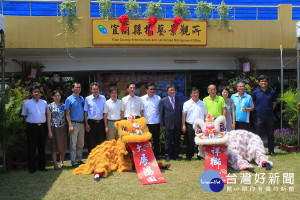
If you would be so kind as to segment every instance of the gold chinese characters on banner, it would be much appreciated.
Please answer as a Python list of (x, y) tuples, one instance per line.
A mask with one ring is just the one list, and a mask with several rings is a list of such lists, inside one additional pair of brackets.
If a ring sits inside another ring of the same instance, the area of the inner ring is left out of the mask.
[(126, 27), (126, 32), (122, 33), (120, 29), (121, 24), (118, 19), (112, 20), (93, 19), (92, 24), (93, 22), (93, 34), (92, 39), (93, 45), (196, 45), (198, 46), (203, 45), (207, 45), (207, 21), (182, 21), (177, 30), (174, 34), (172, 30), (174, 26), (173, 20), (158, 20), (155, 25), (155, 29), (152, 35), (148, 37), (150, 26), (147, 19), (135, 20), (129, 20)]

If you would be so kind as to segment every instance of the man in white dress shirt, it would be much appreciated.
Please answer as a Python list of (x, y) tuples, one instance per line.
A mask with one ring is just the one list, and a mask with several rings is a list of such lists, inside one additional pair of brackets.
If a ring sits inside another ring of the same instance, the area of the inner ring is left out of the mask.
[(130, 94), (122, 98), (122, 100), (121, 115), (122, 119), (126, 119), (131, 115), (135, 117), (135, 118), (139, 118), (144, 116), (143, 111), (144, 110), (143, 105), (141, 98), (135, 95), (135, 83), (132, 82), (127, 85), (127, 90), (129, 93)]
[(86, 97), (84, 107), (85, 124), (86, 132), (88, 132), (88, 148), (89, 152), (98, 145), (105, 141), (106, 139), (104, 123), (103, 115), (104, 107), (106, 100), (104, 96), (99, 94), (100, 92), (99, 84), (96, 82), (94, 82), (90, 84), (91, 91), (92, 93), (90, 96)]
[(36, 169), (36, 148), (38, 148), (38, 169), (41, 171), (47, 171), (45, 168), (45, 146), (47, 131), (46, 121), (46, 117), (47, 101), (40, 99), (41, 95), (39, 86), (33, 85), (30, 89), (31, 94), (33, 99), (28, 100), (23, 104), (22, 115), (25, 122), (27, 126), (27, 131), (28, 153), (28, 161), (29, 173), (35, 173)]
[(199, 99), (199, 91), (197, 88), (193, 87), (190, 94), (191, 97), (190, 100), (186, 101), (183, 106), (182, 123), (182, 130), (184, 134), (187, 131), (186, 139), (187, 145), (186, 161), (190, 161), (191, 159), (194, 155), (194, 148), (195, 144), (194, 140), (195, 136), (195, 132), (193, 128), (193, 125), (195, 121), (195, 119), (199, 118), (203, 120), (204, 122), (207, 113), (205, 105), (205, 103)]
[(111, 140), (113, 139), (118, 140), (119, 137), (117, 128), (113, 126), (115, 122), (120, 120), (121, 118), (121, 104), (122, 106), (121, 100), (117, 99), (118, 94), (118, 90), (116, 86), (112, 86), (114, 87), (110, 87), (109, 93), (111, 98), (108, 100), (106, 102), (104, 106), (104, 119), (106, 136), (106, 140)]
[(160, 144), (159, 146), (160, 138), (160, 124), (159, 109), (159, 105), (161, 97), (157, 95), (154, 94), (155, 92), (154, 84), (150, 83), (145, 86), (147, 94), (141, 97), (144, 107), (144, 115), (147, 120), (147, 125), (151, 134), (152, 134), (153, 142), (153, 149), (155, 157), (158, 161), (159, 158), (160, 150)]

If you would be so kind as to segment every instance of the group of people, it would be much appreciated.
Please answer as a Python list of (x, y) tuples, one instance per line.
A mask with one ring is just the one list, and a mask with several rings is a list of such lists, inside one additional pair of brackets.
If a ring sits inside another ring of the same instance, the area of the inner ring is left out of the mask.
[[(268, 133), (269, 154), (274, 155), (273, 118), (273, 110), (276, 105), (276, 99), (274, 90), (268, 89), (268, 77), (264, 76), (259, 76), (259, 88), (253, 92), (252, 97), (245, 92), (245, 83), (241, 82), (237, 83), (237, 88), (238, 92), (230, 97), (230, 91), (225, 88), (222, 92), (222, 97), (217, 95), (217, 90), (216, 85), (210, 84), (207, 89), (209, 96), (205, 97), (202, 102), (199, 98), (199, 89), (194, 86), (191, 90), (189, 100), (183, 103), (181, 99), (176, 96), (176, 89), (174, 84), (169, 84), (166, 88), (168, 96), (163, 98), (155, 94), (155, 85), (151, 83), (145, 85), (147, 94), (141, 97), (135, 96), (135, 83), (131, 82), (127, 86), (128, 95), (119, 100), (118, 98), (118, 89), (115, 85), (109, 89), (110, 99), (106, 100), (104, 96), (100, 94), (100, 89), (99, 84), (95, 82), (91, 83), (90, 88), (92, 94), (84, 99), (81, 95), (81, 84), (77, 82), (72, 83), (72, 90), (73, 94), (66, 99), (65, 104), (61, 103), (62, 92), (58, 90), (53, 91), (53, 103), (47, 105), (47, 102), (41, 99), (40, 90), (36, 85), (31, 88), (32, 99), (25, 102), (23, 106), (22, 114), (27, 125), (27, 138), (29, 146), (29, 173), (33, 173), (37, 170), (46, 171), (45, 164), (45, 150), (47, 133), (48, 131), (47, 147), (51, 151), (55, 170), (65, 167), (64, 162), (65, 151), (67, 150), (67, 139), (68, 133), (70, 140), (70, 155), (71, 163), (74, 168), (83, 163), (82, 160), (82, 155), (84, 144), (84, 133), (87, 132), (88, 144), (88, 152), (106, 140), (118, 139), (119, 135), (117, 130), (114, 126), (114, 122), (131, 117), (137, 118), (144, 117), (147, 119), (147, 125), (152, 135), (154, 156), (159, 159), (160, 152), (160, 130), (164, 131), (164, 152), (166, 161), (175, 160), (182, 160), (179, 156), (181, 135), (183, 131), (186, 136), (187, 149), (186, 154), (186, 160), (190, 161), (194, 155), (194, 148), (195, 144), (194, 140), (195, 134), (193, 127), (195, 119), (200, 118), (205, 120), (207, 114), (211, 114), (215, 118), (221, 115), (225, 116), (227, 121), (227, 130), (236, 129), (242, 129), (249, 130), (249, 114), (255, 107), (257, 115), (257, 133), (261, 136), (264, 132)], [(56, 152), (60, 152), (60, 162), (58, 166)], [(36, 149), (38, 147), (38, 164), (36, 167)]]

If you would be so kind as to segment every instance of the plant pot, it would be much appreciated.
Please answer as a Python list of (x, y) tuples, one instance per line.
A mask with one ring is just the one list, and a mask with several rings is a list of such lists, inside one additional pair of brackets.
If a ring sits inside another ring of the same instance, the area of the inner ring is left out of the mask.
[(23, 170), (27, 168), (28, 164), (28, 163), (26, 160), (25, 162), (19, 163), (15, 162), (14, 165), (16, 170)]
[(11, 156), (7, 155), (6, 158), (6, 170), (13, 170), (14, 168), (14, 158)]
[(286, 150), (287, 146), (286, 144), (282, 144), (282, 150)]
[(299, 146), (286, 146), (286, 151), (289, 152), (296, 152), (298, 147)]

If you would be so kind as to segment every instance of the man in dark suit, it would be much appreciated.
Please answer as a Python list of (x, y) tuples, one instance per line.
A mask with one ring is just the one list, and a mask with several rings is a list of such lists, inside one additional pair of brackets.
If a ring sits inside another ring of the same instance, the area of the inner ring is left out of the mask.
[(175, 86), (172, 84), (168, 84), (166, 90), (167, 88), (168, 96), (166, 97), (161, 99), (159, 107), (160, 111), (160, 124), (165, 134), (165, 158), (167, 162), (172, 158), (172, 159), (176, 160), (180, 160), (179, 156), (180, 140), (181, 133), (182, 113), (182, 102), (180, 98), (179, 97), (175, 97)]

